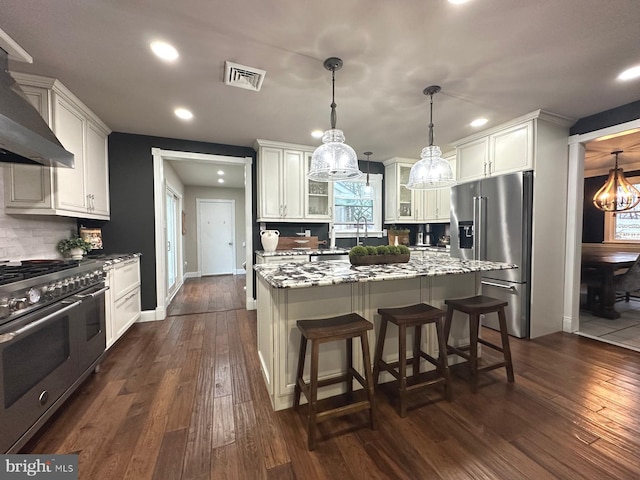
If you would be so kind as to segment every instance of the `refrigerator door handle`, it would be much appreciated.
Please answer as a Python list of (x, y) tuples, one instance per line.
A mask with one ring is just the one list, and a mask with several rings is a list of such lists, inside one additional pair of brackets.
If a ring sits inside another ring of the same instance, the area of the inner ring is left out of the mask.
[(486, 197), (478, 196), (474, 198), (474, 234), (475, 238), (474, 245), (474, 260), (486, 260), (485, 233), (486, 211)]
[(512, 285), (509, 286), (492, 282), (485, 281), (481, 281), (481, 284), (484, 285), (491, 286), (504, 289), (509, 290), (513, 292), (517, 292), (516, 288)]

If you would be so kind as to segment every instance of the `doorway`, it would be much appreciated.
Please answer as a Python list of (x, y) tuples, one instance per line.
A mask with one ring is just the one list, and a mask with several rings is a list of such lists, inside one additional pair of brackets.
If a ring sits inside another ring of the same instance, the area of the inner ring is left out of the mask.
[(235, 204), (234, 200), (210, 199), (197, 199), (198, 220), (197, 225), (199, 242), (197, 243), (199, 263), (199, 271), (202, 276), (230, 274), (235, 273), (235, 259), (236, 255), (235, 248), (236, 243), (235, 226)]
[(181, 262), (181, 244), (179, 230), (179, 222), (181, 207), (181, 197), (167, 184), (165, 197), (166, 201), (166, 266), (167, 303), (171, 301), (177, 290), (180, 285), (178, 281)]
[[(166, 317), (167, 301), (166, 273), (167, 265), (166, 247), (167, 243), (165, 204), (165, 181), (164, 162), (169, 161), (199, 163), (212, 166), (221, 165), (230, 165), (243, 170), (244, 225), (244, 233), (241, 247), (245, 249), (244, 262), (247, 272), (252, 272), (253, 262), (253, 233), (252, 208), (253, 203), (252, 186), (252, 157), (235, 157), (179, 151), (165, 150), (154, 147), (152, 151), (154, 172), (154, 194), (156, 269), (156, 308), (153, 320), (162, 320)], [(247, 275), (245, 297), (247, 310), (255, 310), (256, 306), (253, 290), (253, 283), (251, 275)], [(187, 232), (191, 231), (188, 226), (189, 216), (187, 216)]]
[(563, 330), (567, 332), (578, 333), (580, 328), (580, 304), (582, 235), (584, 195), (584, 175), (586, 150), (585, 145), (592, 142), (630, 133), (640, 129), (640, 119), (631, 121), (602, 129), (569, 137), (569, 164), (568, 197), (574, 201), (568, 202), (567, 219), (567, 238), (565, 252), (566, 263), (565, 268), (566, 273), (564, 285), (564, 309)]

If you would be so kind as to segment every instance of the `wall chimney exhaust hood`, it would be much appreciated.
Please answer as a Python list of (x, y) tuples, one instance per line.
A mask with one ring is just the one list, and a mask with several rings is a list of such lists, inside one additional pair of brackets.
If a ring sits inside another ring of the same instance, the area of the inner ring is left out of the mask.
[(0, 162), (31, 164), (59, 167), (74, 168), (74, 156), (64, 148), (41, 116), (28, 100), (8, 71), (8, 60), (10, 55), (14, 59), (31, 62), (31, 57), (4, 32), (0, 28)]

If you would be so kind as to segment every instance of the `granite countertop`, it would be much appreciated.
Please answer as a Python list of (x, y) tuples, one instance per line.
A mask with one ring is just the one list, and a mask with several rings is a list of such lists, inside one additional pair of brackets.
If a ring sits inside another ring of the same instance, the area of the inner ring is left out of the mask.
[(450, 249), (446, 247), (433, 246), (425, 245), (414, 245), (408, 247), (410, 251), (425, 251), (441, 253), (449, 253)]
[(423, 276), (434, 276), (519, 268), (513, 264), (483, 261), (465, 260), (437, 255), (431, 258), (419, 259), (411, 259), (408, 263), (361, 266), (354, 266), (345, 262), (262, 264), (254, 266), (254, 270), (274, 288), (302, 288), (347, 283), (392, 280), (413, 278)]
[(111, 254), (100, 256), (92, 257), (103, 262), (103, 268), (107, 269), (116, 265), (117, 264), (142, 256), (142, 253), (127, 253), (123, 254)]
[(255, 252), (256, 254), (264, 257), (275, 256), (288, 256), (303, 255), (344, 254), (348, 254), (349, 249), (339, 248), (332, 248), (304, 249), (300, 249), (286, 250), (277, 250), (273, 252), (266, 252), (262, 250), (258, 250)]

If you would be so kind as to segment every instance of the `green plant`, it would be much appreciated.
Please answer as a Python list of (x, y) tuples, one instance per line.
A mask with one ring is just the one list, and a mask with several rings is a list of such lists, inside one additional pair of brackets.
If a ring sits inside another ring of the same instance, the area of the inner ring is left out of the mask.
[(410, 254), (410, 251), (408, 247), (404, 245), (399, 245), (397, 248), (399, 249), (399, 253), (402, 254)]
[(377, 254), (375, 246), (366, 246), (367, 251), (367, 255), (375, 255)]
[(378, 246), (376, 248), (377, 255), (385, 255), (389, 254), (389, 250), (388, 246), (382, 245)]
[(387, 247), (390, 255), (396, 255), (400, 254), (400, 250), (398, 246), (389, 246)]
[(60, 253), (64, 255), (69, 253), (71, 249), (76, 248), (80, 248), (85, 252), (89, 252), (92, 248), (91, 243), (87, 242), (82, 238), (76, 235), (71, 238), (59, 241), (57, 245), (57, 249)]
[(361, 246), (353, 246), (349, 252), (350, 257), (351, 256), (365, 256), (368, 254), (367, 247)]

